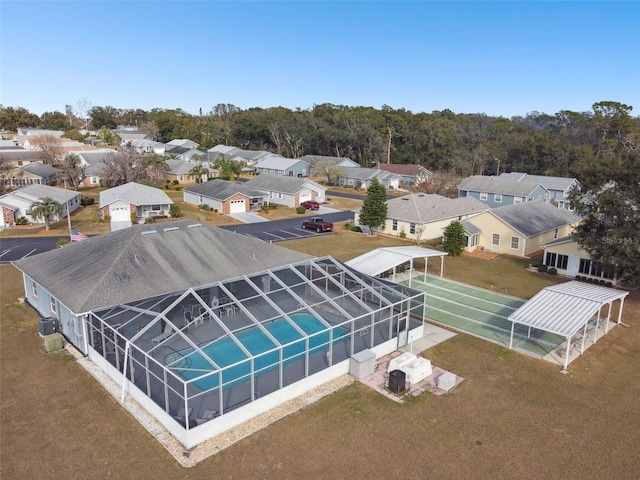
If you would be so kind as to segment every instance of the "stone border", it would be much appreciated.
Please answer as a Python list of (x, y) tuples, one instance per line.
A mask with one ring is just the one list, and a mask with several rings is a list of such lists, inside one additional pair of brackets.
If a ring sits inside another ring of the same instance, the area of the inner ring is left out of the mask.
[[(203, 460), (281, 419), (354, 382), (354, 377), (345, 374), (332, 380), (278, 406), (211, 438), (191, 449), (187, 450), (153, 417), (130, 396), (126, 396), (123, 406), (177, 461), (180, 465), (186, 468), (193, 467)], [(86, 370), (120, 403), (121, 387), (96, 364), (82, 354), (70, 344), (65, 342), (65, 350), (76, 359), (81, 366)]]

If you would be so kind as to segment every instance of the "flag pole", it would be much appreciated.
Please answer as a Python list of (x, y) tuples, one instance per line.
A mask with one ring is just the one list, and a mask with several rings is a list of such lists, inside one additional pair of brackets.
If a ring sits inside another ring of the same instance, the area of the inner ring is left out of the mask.
[(70, 210), (69, 199), (67, 195), (67, 185), (66, 178), (64, 178), (64, 185), (66, 200), (67, 214), (68, 224), (69, 234), (71, 237), (71, 225)]

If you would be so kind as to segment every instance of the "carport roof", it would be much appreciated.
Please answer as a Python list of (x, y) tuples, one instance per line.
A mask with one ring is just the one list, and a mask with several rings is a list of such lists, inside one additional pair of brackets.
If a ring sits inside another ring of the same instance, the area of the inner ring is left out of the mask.
[(602, 306), (617, 300), (622, 300), (627, 296), (628, 292), (575, 281), (570, 281), (565, 283), (544, 288), (521, 307), (508, 317), (510, 321), (570, 338), (584, 326)]
[(415, 258), (443, 257), (447, 255), (447, 252), (430, 249), (414, 246), (405, 246), (401, 247), (385, 247), (376, 249), (346, 262), (346, 265), (360, 272), (371, 276), (375, 276)]

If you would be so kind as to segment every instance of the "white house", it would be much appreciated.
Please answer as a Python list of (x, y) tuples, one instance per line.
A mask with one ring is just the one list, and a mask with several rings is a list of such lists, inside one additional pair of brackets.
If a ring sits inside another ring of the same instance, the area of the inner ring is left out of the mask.
[(264, 192), (270, 203), (278, 204), (293, 208), (298, 207), (302, 202), (313, 200), (323, 204), (325, 197), (326, 187), (319, 184), (306, 178), (277, 175), (261, 174), (244, 183), (245, 185)]
[(170, 206), (173, 202), (163, 190), (132, 182), (100, 192), (99, 207), (104, 215), (110, 217), (112, 231), (131, 227), (133, 214), (140, 219), (145, 219), (151, 217), (168, 215)]
[(7, 194), (0, 197), (0, 207), (2, 211), (0, 222), (0, 227), (13, 226), (20, 217), (25, 217), (29, 223), (39, 223), (44, 224), (44, 220), (40, 218), (33, 218), (31, 214), (31, 207), (33, 203), (48, 197), (58, 202), (62, 207), (62, 213), (59, 215), (55, 215), (50, 219), (55, 222), (66, 217), (68, 213), (74, 212), (80, 205), (80, 192), (39, 184), (33, 184)]

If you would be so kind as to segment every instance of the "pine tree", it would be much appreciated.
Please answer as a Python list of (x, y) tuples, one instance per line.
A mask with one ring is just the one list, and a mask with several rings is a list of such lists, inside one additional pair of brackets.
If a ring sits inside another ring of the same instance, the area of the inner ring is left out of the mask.
[(466, 245), (466, 234), (463, 226), (460, 221), (454, 220), (443, 230), (443, 249), (449, 254), (453, 256), (458, 256), (463, 252)]
[(372, 234), (374, 229), (384, 224), (387, 217), (386, 188), (374, 177), (368, 189), (367, 195), (363, 203), (359, 218), (359, 224), (362, 225), (367, 226)]

